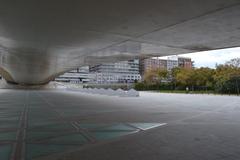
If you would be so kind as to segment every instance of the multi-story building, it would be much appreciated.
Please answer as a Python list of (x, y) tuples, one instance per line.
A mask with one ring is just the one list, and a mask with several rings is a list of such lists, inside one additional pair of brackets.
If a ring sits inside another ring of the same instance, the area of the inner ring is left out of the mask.
[(170, 71), (174, 68), (179, 67), (188, 68), (192, 68), (192, 63), (191, 58), (179, 57), (171, 57), (167, 59), (152, 58), (146, 59), (137, 60), (139, 59), (124, 61), (116, 63), (108, 63), (86, 67), (82, 67), (68, 72), (56, 78), (55, 81), (63, 82), (80, 83), (86, 83), (88, 82), (101, 84), (112, 83), (132, 83), (141, 80), (141, 76), (142, 78), (146, 72), (150, 70), (163, 69)]
[(140, 73), (143, 77), (144, 73), (145, 72), (146, 72), (150, 70), (161, 69), (166, 69), (167, 67), (167, 61), (162, 59), (153, 58), (150, 58), (146, 59), (140, 59)]
[(167, 68), (165, 68), (169, 71), (170, 71), (174, 68), (178, 67), (178, 60), (168, 59), (166, 60), (167, 64)]
[(90, 70), (91, 74), (95, 75), (95, 77), (93, 77), (94, 82), (97, 83), (101, 84), (104, 83), (133, 83), (133, 82), (141, 80), (141, 77), (139, 73), (139, 60), (135, 59), (135, 60), (124, 61), (116, 63), (108, 63), (92, 66), (90, 66)]
[(183, 57), (178, 57), (178, 66), (184, 68), (192, 68), (193, 66), (193, 60), (192, 62), (191, 58)]
[(89, 67), (87, 66), (79, 68), (78, 68), (74, 70), (72, 70), (63, 74), (63, 75), (58, 76), (60, 77), (55, 78), (55, 81), (59, 82), (63, 82), (78, 83), (86, 83), (90, 81), (91, 79), (91, 75), (89, 73)]
[(140, 60), (140, 72), (142, 77), (145, 75), (143, 74), (150, 70), (161, 69), (165, 69), (169, 71), (170, 71), (174, 68), (178, 67), (187, 68), (191, 68), (193, 67), (193, 63), (191, 59), (191, 58), (182, 57), (178, 57), (174, 56), (175, 57), (169, 57), (166, 59), (153, 58), (143, 59)]

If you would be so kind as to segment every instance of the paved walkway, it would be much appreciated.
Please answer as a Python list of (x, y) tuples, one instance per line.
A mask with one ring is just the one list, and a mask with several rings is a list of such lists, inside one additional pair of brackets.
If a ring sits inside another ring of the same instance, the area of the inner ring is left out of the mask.
[(83, 159), (94, 160), (118, 160), (170, 159), (194, 160), (211, 159), (240, 159), (240, 139), (238, 138), (240, 134), (240, 97), (197, 95), (171, 94), (147, 93), (142, 92), (141, 97), (131, 98), (123, 97), (125, 98), (107, 96), (84, 94), (76, 92), (56, 90), (57, 91), (35, 91), (13, 90), (0, 90), (0, 160), (52, 160), (56, 159), (75, 160)]

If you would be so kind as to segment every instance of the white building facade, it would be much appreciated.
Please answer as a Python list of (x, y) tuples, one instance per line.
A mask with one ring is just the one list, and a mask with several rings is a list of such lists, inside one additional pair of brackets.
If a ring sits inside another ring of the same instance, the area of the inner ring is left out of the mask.
[(93, 76), (93, 82), (96, 83), (100, 84), (117, 83), (133, 83), (141, 80), (141, 77), (139, 71), (139, 61), (138, 59), (134, 59), (136, 60), (123, 61), (116, 63), (108, 63), (99, 65), (91, 66), (90, 68), (90, 72)]
[(91, 75), (90, 73), (89, 75), (89, 68), (90, 67), (86, 66), (84, 67), (83, 67), (73, 70), (70, 71), (65, 73), (64, 74), (59, 76), (60, 77), (55, 78), (55, 81), (59, 82), (63, 82), (78, 83), (86, 83), (90, 82), (92, 78)]

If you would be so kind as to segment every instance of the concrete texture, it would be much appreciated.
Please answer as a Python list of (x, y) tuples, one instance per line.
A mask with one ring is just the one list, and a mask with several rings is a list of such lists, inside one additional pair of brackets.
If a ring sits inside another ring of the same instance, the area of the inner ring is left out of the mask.
[(61, 73), (85, 65), (92, 65), (107, 62), (112, 62), (140, 57), (159, 56), (193, 52), (240, 46), (240, 23), (239, 19), (240, 15), (240, 4), (239, 0), (145, 0), (138, 1), (130, 0), (106, 0), (102, 1), (96, 0), (43, 0), (39, 1), (27, 0), (18, 1), (0, 0), (0, 73), (10, 82), (18, 83), (27, 85), (36, 84), (45, 84)]
[(222, 159), (227, 160), (235, 160), (240, 158), (240, 154), (239, 150), (240, 144), (240, 97), (231, 96), (168, 94), (141, 92), (141, 97), (117, 97), (78, 93), (80, 92), (62, 90), (46, 91), (0, 90), (0, 160), (77, 160), (81, 159), (94, 160), (147, 160), (145, 159), (157, 160), (161, 159), (168, 160), (201, 160), (205, 159), (216, 160)]

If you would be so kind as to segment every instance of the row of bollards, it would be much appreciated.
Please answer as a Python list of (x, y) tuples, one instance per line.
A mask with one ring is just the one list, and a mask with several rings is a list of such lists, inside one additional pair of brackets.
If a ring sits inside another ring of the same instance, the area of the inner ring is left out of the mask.
[[(110, 89), (106, 89), (100, 88), (101, 89), (95, 88), (83, 88), (81, 89), (77, 89), (77, 91), (84, 92), (82, 93), (98, 94), (112, 96), (127, 97), (139, 97), (139, 92), (133, 89), (131, 89), (127, 91), (120, 89), (115, 90), (108, 88)], [(74, 89), (75, 90), (76, 92), (76, 89)]]

